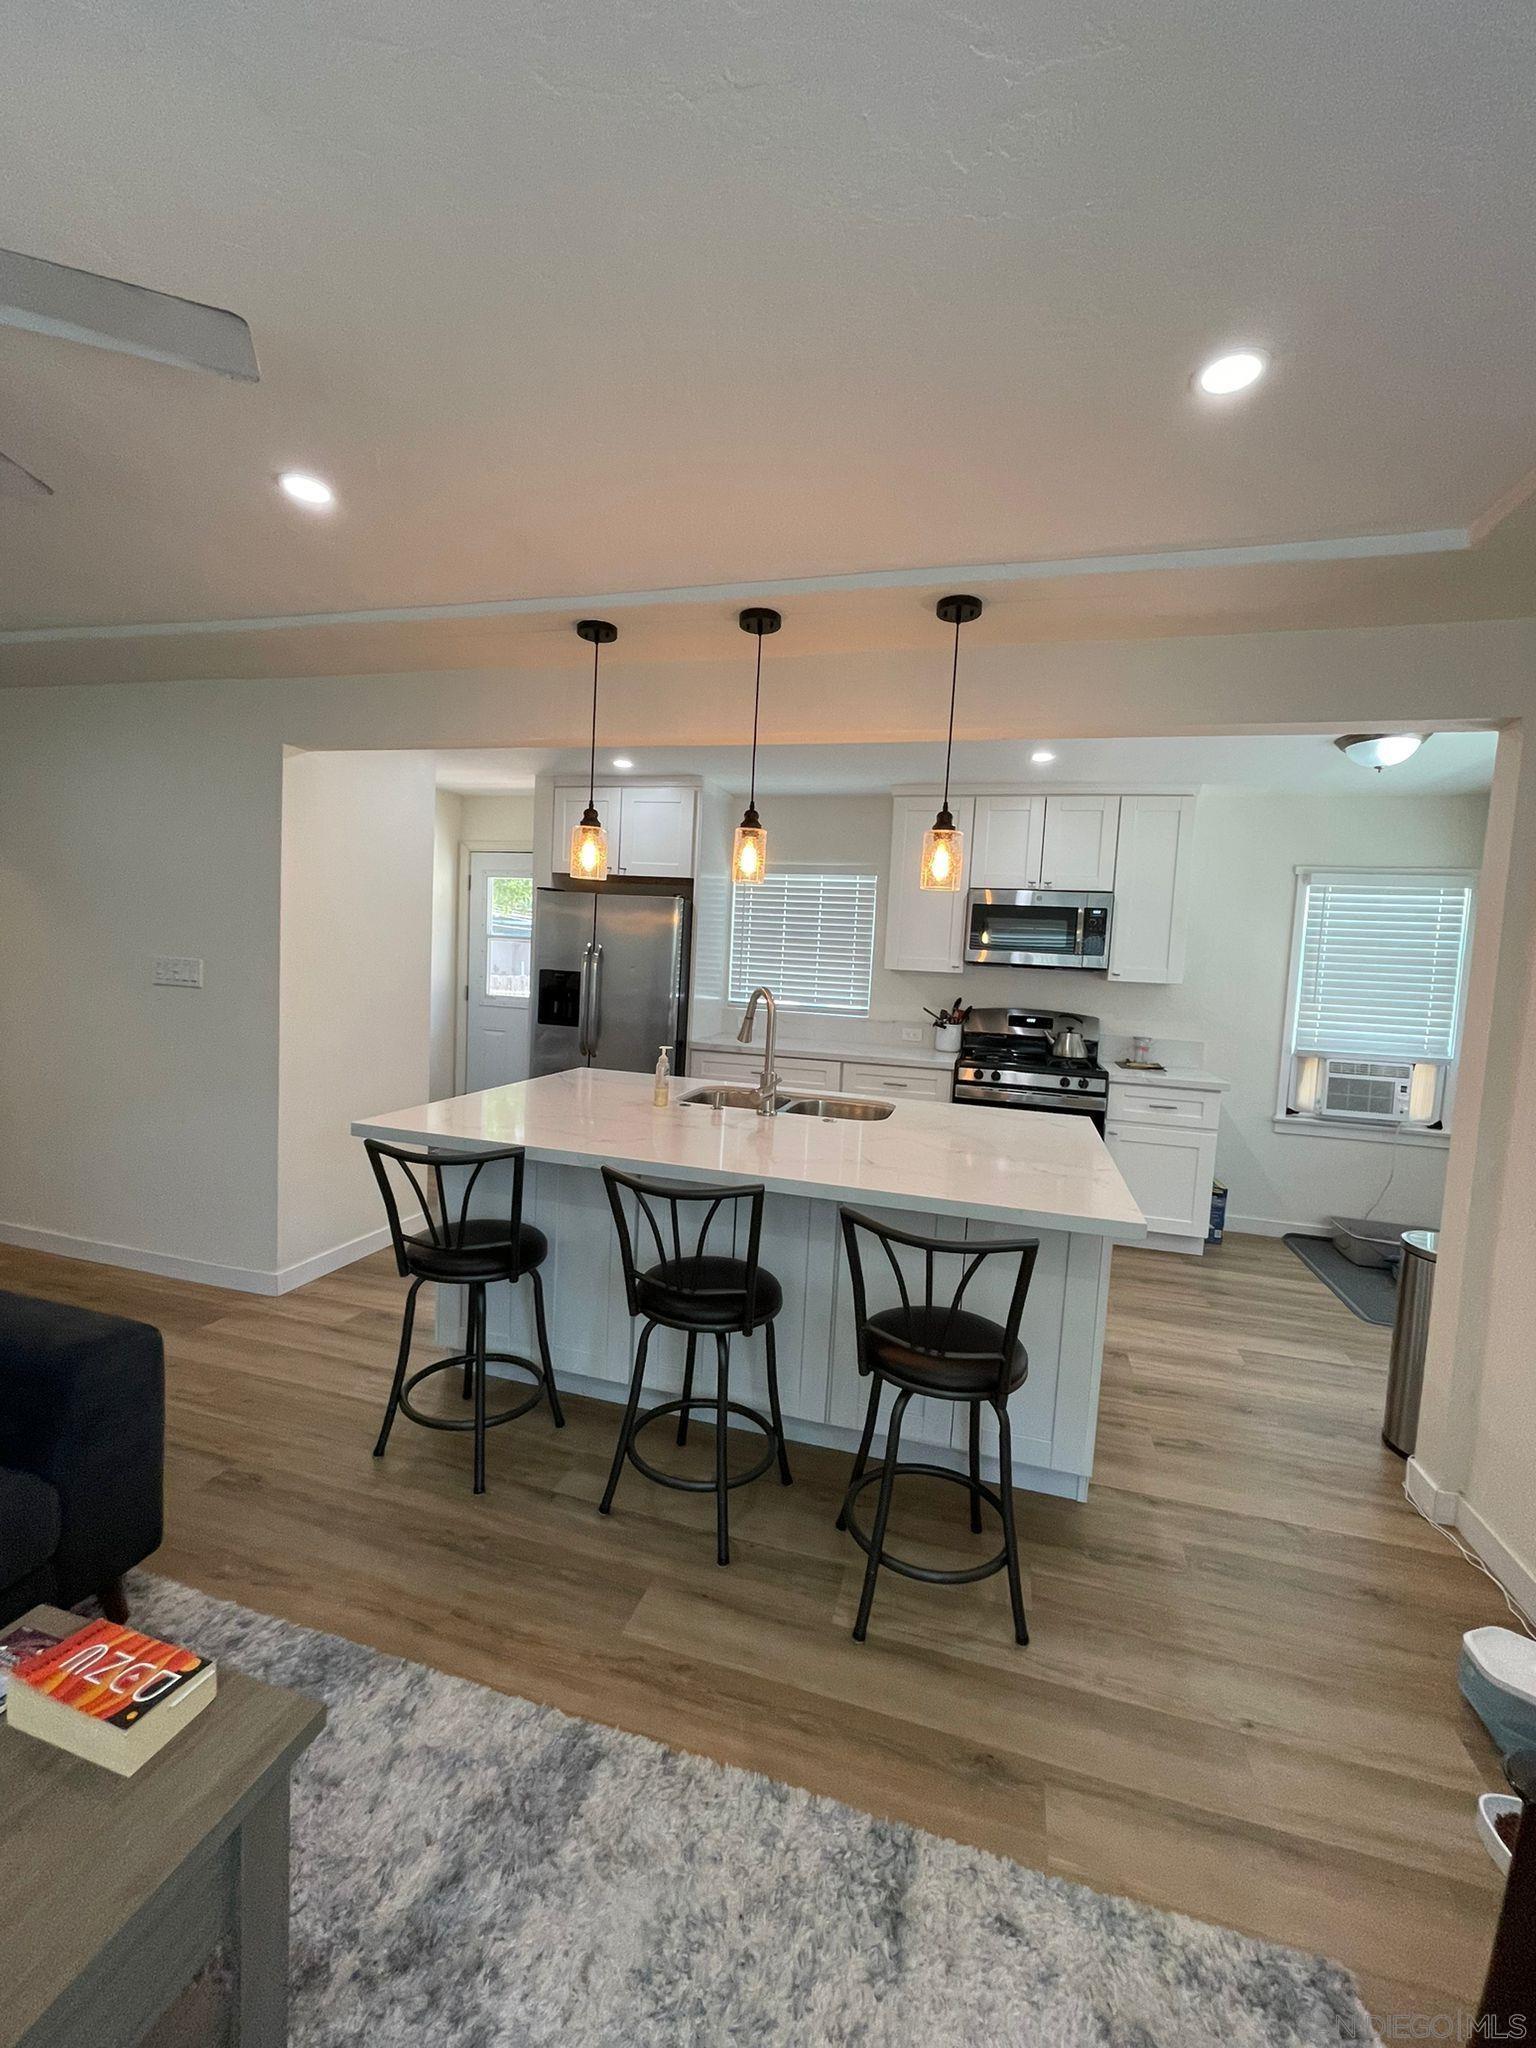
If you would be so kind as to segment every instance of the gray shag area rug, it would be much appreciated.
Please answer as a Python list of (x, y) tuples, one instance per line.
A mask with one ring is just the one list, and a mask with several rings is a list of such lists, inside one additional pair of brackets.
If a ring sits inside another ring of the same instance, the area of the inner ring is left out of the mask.
[(1327, 1961), (1110, 1897), (756, 1775), (692, 1756), (140, 1574), (132, 1585), (136, 1621), (249, 1674), (324, 1700), (330, 1719), (294, 1778), (292, 2048), (683, 2048), (843, 2048), (1333, 2048), (1375, 2040), (1349, 1973)]

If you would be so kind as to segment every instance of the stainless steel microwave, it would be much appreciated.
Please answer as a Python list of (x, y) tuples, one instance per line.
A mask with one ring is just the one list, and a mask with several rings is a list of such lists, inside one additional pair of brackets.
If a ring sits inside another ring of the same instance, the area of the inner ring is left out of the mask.
[(1010, 889), (974, 889), (968, 893), (964, 958), (970, 963), (1107, 970), (1113, 907), (1113, 894), (1047, 890), (1038, 888)]

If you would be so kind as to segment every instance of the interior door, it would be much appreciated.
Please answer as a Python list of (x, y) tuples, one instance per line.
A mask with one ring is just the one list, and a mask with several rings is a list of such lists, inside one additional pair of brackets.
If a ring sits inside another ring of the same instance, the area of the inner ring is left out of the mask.
[(532, 860), (528, 853), (475, 852), (470, 855), (468, 974), (465, 1087), (469, 1093), (526, 1079), (529, 1071), (529, 1026), (533, 904)]
[(1088, 795), (1084, 796), (1051, 796), (1046, 799), (1040, 885), (1051, 890), (1113, 891), (1120, 808), (1119, 796)]

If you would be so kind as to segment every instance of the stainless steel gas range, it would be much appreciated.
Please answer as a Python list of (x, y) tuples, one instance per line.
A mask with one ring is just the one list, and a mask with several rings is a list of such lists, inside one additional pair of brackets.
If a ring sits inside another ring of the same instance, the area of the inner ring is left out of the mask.
[[(973, 1010), (964, 1031), (951, 1094), (954, 1102), (1089, 1117), (1102, 1137), (1106, 1125), (1108, 1073), (1097, 1061), (1099, 1020), (1072, 1013), (993, 1009)], [(1083, 1056), (1053, 1050), (1057, 1042), (1073, 1031), (1083, 1040)]]

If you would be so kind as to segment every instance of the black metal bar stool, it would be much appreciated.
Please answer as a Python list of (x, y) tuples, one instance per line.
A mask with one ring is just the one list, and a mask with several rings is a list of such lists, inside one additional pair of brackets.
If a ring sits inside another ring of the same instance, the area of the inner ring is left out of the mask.
[[(605, 1166), (602, 1171), (618, 1234), (630, 1315), (643, 1318), (625, 1413), (600, 1511), (608, 1515), (626, 1458), (651, 1480), (675, 1490), (716, 1493), (718, 1563), (729, 1563), (728, 1492), (759, 1477), (777, 1460), (782, 1484), (791, 1484), (780, 1406), (773, 1320), (784, 1303), (780, 1282), (758, 1263), (764, 1191), (761, 1184), (703, 1186), (637, 1178)], [(660, 1471), (635, 1448), (639, 1432), (664, 1415), (678, 1414), (677, 1443), (686, 1443), (689, 1416), (694, 1408), (715, 1410), (715, 1471), (712, 1479), (689, 1479)], [(687, 1336), (684, 1395), (638, 1412), (650, 1339), (657, 1326), (679, 1330)], [(747, 1336), (763, 1325), (771, 1418), (729, 1397), (729, 1340), (732, 1333)], [(763, 1432), (768, 1444), (761, 1459), (747, 1471), (729, 1475), (727, 1454), (728, 1416), (743, 1417)], [(704, 1335), (713, 1335), (718, 1358), (714, 1393), (693, 1395), (696, 1346)], [(645, 1244), (647, 1231), (656, 1248), (657, 1264), (638, 1269), (634, 1239)], [(683, 1212), (703, 1209), (697, 1235), (683, 1227)], [(728, 1250), (707, 1249), (716, 1224)], [(624, 1196), (633, 1197), (635, 1216), (632, 1232)]]
[[(368, 1138), (364, 1143), (384, 1200), (398, 1271), (410, 1278), (397, 1365), (384, 1421), (373, 1454), (383, 1457), (397, 1410), (427, 1428), (474, 1432), (474, 1493), (485, 1492), (485, 1431), (522, 1416), (547, 1395), (556, 1428), (565, 1426), (549, 1348), (540, 1266), (548, 1253), (548, 1240), (542, 1231), (523, 1220), (524, 1148), (508, 1147), (470, 1151), (407, 1150)], [(432, 1363), (407, 1376), (418, 1291), (426, 1280), (468, 1288), (466, 1351)], [(486, 1340), (486, 1287), (496, 1282), (518, 1283), (525, 1275), (532, 1283), (540, 1361), (515, 1354), (488, 1352)], [(473, 1413), (462, 1420), (426, 1415), (411, 1404), (411, 1392), (428, 1377), (459, 1367), (463, 1370), (463, 1397), (474, 1402)], [(486, 1414), (487, 1365), (491, 1362), (513, 1366), (530, 1375), (535, 1385), (526, 1399), (492, 1414)], [(487, 1165), (511, 1162), (511, 1197), (505, 1214), (470, 1217), (469, 1210), (476, 1183)], [(425, 1220), (425, 1235), (404, 1231), (392, 1171), (408, 1182)], [(443, 1175), (462, 1168), (468, 1175), (456, 1203), (451, 1202)], [(419, 1168), (426, 1174), (426, 1186), (416, 1177)]]
[[(859, 1370), (873, 1379), (863, 1434), (836, 1526), (849, 1530), (868, 1558), (853, 1637), (865, 1641), (878, 1568), (882, 1565), (906, 1577), (932, 1584), (965, 1584), (1007, 1571), (1016, 1642), (1026, 1646), (1029, 1640), (1021, 1591), (1011, 1478), (1012, 1458), (1008, 1398), (1027, 1378), (1028, 1356), (1017, 1335), (1038, 1251), (1038, 1240), (1018, 1238), (966, 1242), (909, 1233), (846, 1207), (840, 1213), (852, 1286)], [(948, 1571), (920, 1566), (886, 1551), (885, 1540), (896, 1476), (925, 1475), (959, 1484), (970, 1492), (970, 1529), (980, 1532), (983, 1501), (999, 1513), (1004, 1549), (974, 1567)], [(913, 1395), (969, 1406), (969, 1470), (966, 1474), (938, 1464), (898, 1461), (902, 1419)], [(984, 1263), (991, 1259), (1018, 1260), (1005, 1322), (1000, 1325), (963, 1307), (964, 1296)], [(894, 1273), (900, 1304), (869, 1313), (860, 1236), (877, 1241)], [(996, 1489), (981, 1481), (980, 1417), (983, 1404), (992, 1406), (998, 1422), (1000, 1473)], [(866, 1470), (884, 1385), (896, 1388), (883, 1462)], [(853, 1515), (858, 1493), (875, 1483), (879, 1488), (874, 1527), (867, 1534)], [(952, 1292), (936, 1288), (937, 1275), (952, 1260), (961, 1268)]]

